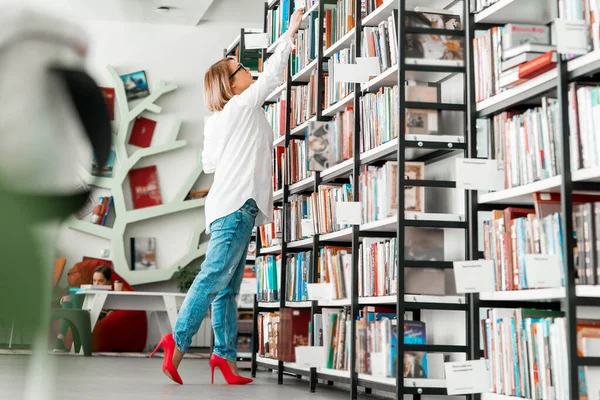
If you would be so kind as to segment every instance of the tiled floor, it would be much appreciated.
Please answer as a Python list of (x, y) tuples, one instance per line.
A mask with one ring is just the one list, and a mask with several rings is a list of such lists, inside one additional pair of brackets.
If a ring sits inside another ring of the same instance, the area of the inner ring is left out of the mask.
[[(246, 386), (226, 386), (221, 375), (215, 385), (210, 385), (210, 373), (207, 360), (184, 360), (179, 371), (185, 384), (181, 386), (171, 383), (162, 373), (160, 369), (162, 359), (132, 358), (62, 356), (51, 358), (56, 370), (56, 396), (47, 396), (38, 400), (97, 400), (101, 399), (120, 400), (147, 400), (188, 399), (199, 400), (270, 399), (303, 400), (350, 399), (349, 392), (343, 388), (319, 386), (316, 393), (309, 393), (307, 381), (285, 376), (284, 385), (277, 385), (276, 375), (265, 371), (259, 373), (254, 383)], [(23, 397), (26, 369), (31, 356), (15, 355), (0, 355), (0, 399), (21, 400)], [(244, 375), (249, 376), (249, 371), (243, 371)]]

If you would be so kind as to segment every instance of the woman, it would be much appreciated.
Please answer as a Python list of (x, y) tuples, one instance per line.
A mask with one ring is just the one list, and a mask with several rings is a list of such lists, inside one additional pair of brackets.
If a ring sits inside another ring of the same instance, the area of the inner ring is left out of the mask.
[[(99, 266), (93, 272), (91, 285), (95, 286), (112, 285), (112, 270), (105, 266)], [(63, 309), (81, 309), (83, 302), (83, 296), (74, 296), (68, 295), (62, 297), (59, 301)], [(68, 321), (61, 320), (60, 324), (59, 333), (55, 342), (54, 351), (57, 352), (65, 351), (66, 349), (64, 340), (69, 327)], [(101, 319), (108, 315), (109, 311), (103, 310), (98, 318)]]
[(210, 67), (204, 77), (204, 95), (208, 109), (214, 113), (206, 122), (203, 154), (204, 172), (215, 174), (214, 181), (208, 195), (205, 207), (207, 230), (211, 235), (206, 258), (187, 295), (181, 308), (172, 334), (164, 335), (153, 354), (162, 346), (165, 354), (162, 370), (173, 381), (183, 384), (177, 369), (201, 323), (211, 303), (214, 338), (214, 347), (210, 362), (213, 384), (215, 367), (219, 368), (228, 384), (248, 384), (253, 380), (239, 375), (236, 363), (237, 327), (237, 308), (236, 297), (239, 291), (244, 271), (247, 250), (253, 227), (271, 222), (272, 216), (272, 170), (271, 161), (273, 132), (261, 107), (269, 93), (282, 83), (295, 36), (301, 24), (303, 10), (297, 10), (291, 17), (288, 30), (280, 39), (275, 52), (264, 65), (264, 71), (255, 83), (249, 70), (231, 58), (225, 58)]

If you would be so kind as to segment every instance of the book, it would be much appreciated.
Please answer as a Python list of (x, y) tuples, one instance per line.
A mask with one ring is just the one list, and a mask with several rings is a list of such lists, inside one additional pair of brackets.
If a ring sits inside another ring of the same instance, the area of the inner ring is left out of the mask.
[(103, 96), (106, 103), (108, 114), (111, 121), (114, 120), (115, 100), (115, 89), (113, 88), (100, 87), (100, 90)]
[[(404, 363), (403, 378), (427, 378), (427, 360), (425, 352), (405, 351), (404, 356)], [(404, 344), (426, 344), (426, 327), (424, 322), (418, 321), (404, 321)]]
[(282, 308), (280, 311), (280, 318), (278, 340), (278, 355), (277, 359), (286, 362), (296, 362), (295, 352), (295, 348), (299, 346), (308, 346), (309, 342), (309, 323), (311, 319), (311, 309)]
[(286, 292), (287, 296), (286, 300), (293, 301), (304, 301), (308, 300), (307, 288), (306, 285), (308, 282), (312, 267), (312, 251), (307, 251), (305, 252), (300, 252), (287, 255), (286, 265), (287, 271), (287, 288)]
[(596, 135), (595, 128), (598, 120), (597, 113), (597, 106), (599, 97), (600, 89), (597, 84), (587, 84), (573, 83), (569, 85), (569, 116), (571, 163), (573, 170), (585, 168), (592, 168), (600, 165), (600, 155), (599, 157), (600, 141)]
[(530, 61), (524, 63), (507, 71), (502, 72), (499, 77), (498, 86), (501, 88), (507, 88), (516, 86), (526, 81), (544, 73), (556, 67), (557, 57), (556, 53), (550, 50), (549, 52), (542, 54)]
[(139, 209), (163, 204), (162, 200), (158, 178), (157, 168), (155, 165), (146, 167), (131, 169), (128, 174), (132, 196), (133, 205), (134, 209)]
[(522, 45), (530, 43), (534, 44), (549, 45), (550, 43), (550, 29), (544, 25), (531, 25), (510, 23), (505, 25), (502, 34), (502, 44), (505, 51), (509, 50)]
[(503, 72), (509, 70), (522, 64), (532, 60), (544, 53), (529, 52), (525, 52), (518, 55), (507, 60), (501, 62), (501, 71)]
[(507, 60), (524, 53), (532, 52), (539, 53), (544, 53), (551, 52), (555, 51), (555, 46), (551, 45), (538, 44), (534, 43), (528, 43), (509, 49), (505, 49), (502, 54), (502, 59)]
[(129, 140), (129, 144), (144, 148), (150, 147), (150, 146), (157, 122), (153, 120), (146, 118), (142, 117), (138, 117), (135, 121), (131, 132)]
[(98, 177), (103, 177), (108, 178), (112, 177), (116, 154), (114, 148), (111, 148), (108, 158), (104, 166), (99, 166), (96, 159), (94, 155), (92, 162), (91, 175)]
[(156, 238), (152, 237), (130, 237), (131, 259), (131, 269), (135, 271), (140, 271), (157, 269), (156, 258)]
[(144, 98), (150, 95), (149, 88), (145, 71), (138, 71), (128, 74), (122, 75), (121, 79), (125, 88), (127, 99), (129, 101), (131, 101)]
[(258, 301), (271, 302), (280, 300), (279, 278), (281, 275), (281, 255), (267, 255), (265, 256), (258, 256), (255, 261), (257, 285), (257, 297)]

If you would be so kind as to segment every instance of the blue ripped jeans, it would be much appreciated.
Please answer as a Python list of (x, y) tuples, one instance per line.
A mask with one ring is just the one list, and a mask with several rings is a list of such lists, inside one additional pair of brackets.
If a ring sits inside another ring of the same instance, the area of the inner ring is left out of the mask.
[(188, 292), (179, 312), (176, 324), (173, 331), (174, 340), (179, 350), (183, 353), (187, 351), (191, 343), (192, 338), (198, 331), (210, 304), (212, 303), (212, 320), (214, 336), (214, 344), (213, 353), (222, 358), (235, 362), (237, 354), (237, 341), (238, 325), (237, 302), (236, 298), (239, 292), (246, 263), (247, 250), (258, 209), (254, 199), (249, 199), (240, 209), (211, 223), (210, 228), (211, 235), (208, 246), (206, 257), (198, 274)]

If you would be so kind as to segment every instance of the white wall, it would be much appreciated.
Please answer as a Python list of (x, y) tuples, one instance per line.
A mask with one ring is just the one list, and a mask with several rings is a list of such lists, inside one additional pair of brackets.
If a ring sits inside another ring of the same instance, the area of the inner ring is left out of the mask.
[[(160, 80), (176, 83), (179, 87), (176, 91), (166, 95), (157, 102), (164, 110), (157, 116), (158, 124), (155, 138), (163, 133), (159, 126), (169, 126), (175, 117), (183, 121), (179, 137), (188, 141), (188, 147), (144, 160), (139, 166), (157, 164), (164, 203), (169, 201), (195, 165), (199, 151), (202, 145), (204, 116), (208, 115), (203, 103), (203, 76), (208, 67), (222, 56), (223, 50), (239, 32), (242, 26), (259, 26), (263, 13), (255, 13), (251, 16), (260, 18), (257, 22), (219, 22), (207, 21), (196, 27), (186, 26), (171, 26), (101, 21), (86, 21), (83, 25), (89, 35), (88, 69), (101, 86), (112, 86), (106, 67), (109, 63), (121, 74), (145, 69), (151, 90)], [(157, 249), (158, 265), (166, 265), (181, 256), (187, 245), (188, 233), (202, 218), (203, 209), (196, 209), (127, 227), (125, 241), (130, 236), (157, 236)], [(69, 267), (86, 256), (99, 257), (101, 248), (110, 248), (108, 241), (65, 228), (61, 232), (58, 242), (58, 254), (67, 257)], [(171, 281), (137, 287), (138, 290), (166, 291), (176, 291), (176, 283)], [(212, 176), (203, 175), (196, 186), (210, 186)], [(159, 334), (150, 326), (149, 343), (153, 343)]]

